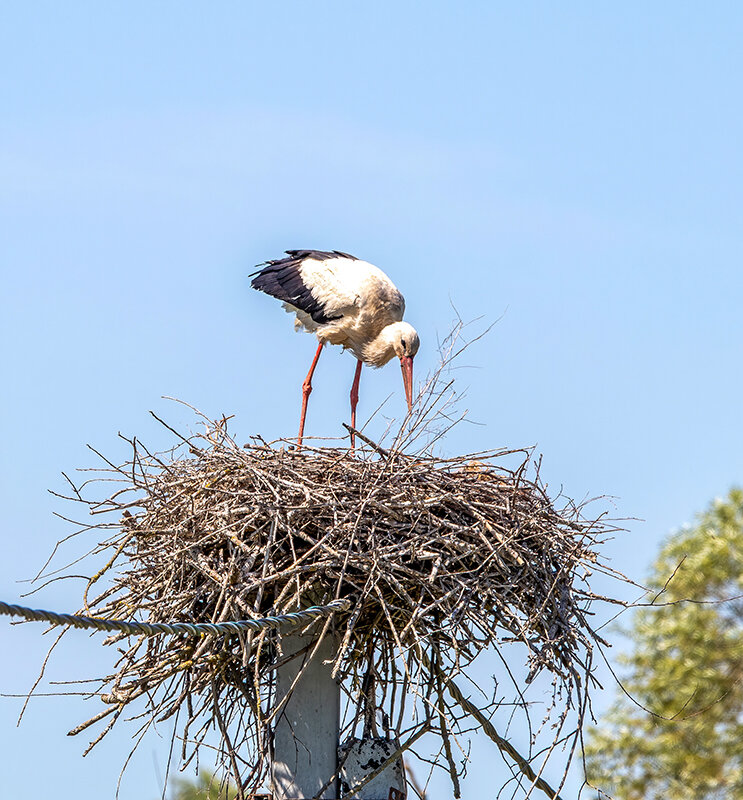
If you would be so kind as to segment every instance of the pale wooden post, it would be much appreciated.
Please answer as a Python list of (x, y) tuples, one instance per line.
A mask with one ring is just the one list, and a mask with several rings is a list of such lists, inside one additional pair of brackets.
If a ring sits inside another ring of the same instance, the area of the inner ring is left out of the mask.
[[(290, 800), (315, 797), (336, 772), (340, 714), (340, 686), (331, 676), (332, 664), (323, 664), (335, 655), (336, 638), (327, 634), (314, 656), (309, 658), (316, 641), (315, 637), (296, 634), (286, 634), (281, 638), (284, 658), (309, 646), (308, 651), (291, 660), (277, 670), (276, 702), (280, 703), (286, 695), (300, 670), (304, 667), (304, 672), (293, 691), (276, 723), (274, 734), (274, 754), (272, 768), (272, 789), (275, 800)], [(338, 797), (337, 780), (333, 780), (319, 797), (334, 800)]]

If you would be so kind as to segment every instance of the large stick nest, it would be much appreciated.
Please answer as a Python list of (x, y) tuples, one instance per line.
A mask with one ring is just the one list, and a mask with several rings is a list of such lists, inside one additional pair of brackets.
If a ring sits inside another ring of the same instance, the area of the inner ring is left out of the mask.
[[(131, 459), (110, 469), (126, 486), (92, 510), (124, 512), (113, 536), (99, 548), (113, 555), (88, 584), (84, 611), (97, 616), (154, 621), (230, 621), (278, 614), (344, 597), (352, 607), (333, 622), (340, 643), (333, 667), (363, 717), (387, 703), (385, 717), (399, 735), (406, 694), (426, 698), (426, 684), (438, 686), (434, 709), (443, 701), (439, 677), (463, 671), (482, 649), (519, 641), (526, 649), (530, 678), (541, 670), (550, 670), (570, 693), (579, 689), (589, 670), (593, 633), (585, 616), (592, 596), (585, 585), (586, 573), (596, 561), (594, 546), (604, 527), (583, 519), (573, 506), (558, 512), (538, 482), (526, 478), (527, 459), (516, 470), (497, 465), (515, 454), (502, 452), (444, 460), (367, 447), (360, 450), (306, 448), (301, 451), (259, 442), (240, 448), (218, 424), (168, 454), (152, 455), (133, 439)], [(123, 654), (102, 695), (110, 707), (89, 722), (120, 713), (125, 706), (146, 693), (161, 719), (185, 710), (184, 752), (204, 739), (217, 702), (226, 718), (218, 721), (233, 759), (246, 739), (253, 744), (252, 785), (262, 776), (271, 717), (271, 682), (280, 653), (276, 633), (212, 638), (135, 638)], [(114, 579), (99, 596), (88, 600), (89, 588), (106, 576)], [(190, 728), (207, 711), (206, 723), (189, 741)], [(391, 685), (396, 681), (405, 685), (394, 700)], [(236, 724), (236, 733), (226, 735), (230, 723)]]

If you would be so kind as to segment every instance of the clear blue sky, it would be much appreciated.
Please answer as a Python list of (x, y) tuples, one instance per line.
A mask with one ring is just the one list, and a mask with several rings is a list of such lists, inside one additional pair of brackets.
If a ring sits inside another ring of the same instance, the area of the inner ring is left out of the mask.
[[(454, 304), (464, 318), (502, 319), (466, 359), (475, 369), (458, 373), (475, 426), (459, 426), (444, 445), (449, 452), (536, 444), (550, 488), (574, 497), (613, 494), (616, 516), (638, 518), (605, 552), (614, 565), (641, 580), (661, 538), (741, 479), (741, 321), (743, 233), (743, 7), (738, 3), (347, 3), (343, 2), (97, 3), (6, 3), (0, 14), (0, 326), (3, 368), (0, 599), (14, 602), (68, 526), (51, 515), (63, 509), (45, 490), (64, 488), (60, 473), (94, 463), (86, 442), (116, 456), (118, 431), (161, 445), (166, 440), (147, 415), (150, 408), (185, 426), (189, 415), (160, 396), (179, 396), (211, 415), (233, 414), (236, 435), (295, 435), (300, 386), (315, 347), (309, 337), (296, 335), (278, 305), (248, 289), (250, 267), (291, 247), (339, 248), (376, 263), (391, 275), (407, 297), (409, 320), (421, 331), (420, 374), (436, 364), (435, 339), (447, 332)], [(83, 742), (63, 735), (99, 701), (36, 699), (22, 727), (15, 729), (18, 701), (0, 698), (3, 790), (10, 798), (30, 792), (63, 800), (111, 797), (128, 740), (125, 728), (82, 761)], [(307, 431), (335, 436), (346, 417), (353, 362), (347, 354), (327, 352), (319, 366)], [(0, 692), (25, 692), (48, 644), (39, 627), (0, 625)], [(52, 678), (66, 679), (103, 670), (113, 656), (84, 634), (74, 634), (52, 667)], [(156, 739), (148, 742), (122, 785), (122, 799), (157, 797), (167, 747)], [(405, 403), (395, 366), (362, 377), (360, 414), (370, 413), (391, 391), (390, 414)], [(464, 797), (490, 797), (493, 750), (479, 743)], [(69, 610), (78, 607), (79, 583), (55, 584), (33, 599), (36, 605)]]

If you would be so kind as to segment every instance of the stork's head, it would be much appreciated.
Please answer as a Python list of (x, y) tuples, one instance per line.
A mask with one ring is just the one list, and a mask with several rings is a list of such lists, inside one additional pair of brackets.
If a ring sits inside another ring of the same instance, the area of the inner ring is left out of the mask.
[(419, 338), (417, 332), (410, 324), (401, 321), (392, 323), (384, 327), (377, 337), (364, 345), (362, 355), (363, 361), (374, 367), (380, 367), (387, 363), (395, 356), (400, 359), (407, 402), (409, 411), (412, 410), (413, 372), (413, 359), (419, 348)]
[(392, 337), (392, 344), (395, 354), (400, 359), (408, 409), (412, 411), (413, 383), (413, 359), (419, 348), (420, 342), (416, 330), (409, 324), (405, 322), (397, 322), (387, 327)]

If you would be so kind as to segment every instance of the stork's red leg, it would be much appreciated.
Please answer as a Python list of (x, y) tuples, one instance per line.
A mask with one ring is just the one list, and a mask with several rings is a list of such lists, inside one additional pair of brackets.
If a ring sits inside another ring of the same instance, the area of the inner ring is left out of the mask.
[(304, 428), (307, 405), (309, 396), (312, 390), (311, 382), (313, 374), (319, 359), (323, 346), (323, 342), (320, 342), (309, 371), (302, 386), (303, 396), (300, 423), (298, 438), (298, 448), (301, 448)]
[[(351, 427), (355, 429), (356, 427), (356, 409), (359, 397), (358, 391), (362, 366), (362, 361), (358, 360), (353, 383), (350, 394), (351, 410)], [(353, 433), (351, 433), (351, 449), (354, 449), (355, 445), (355, 437)]]

